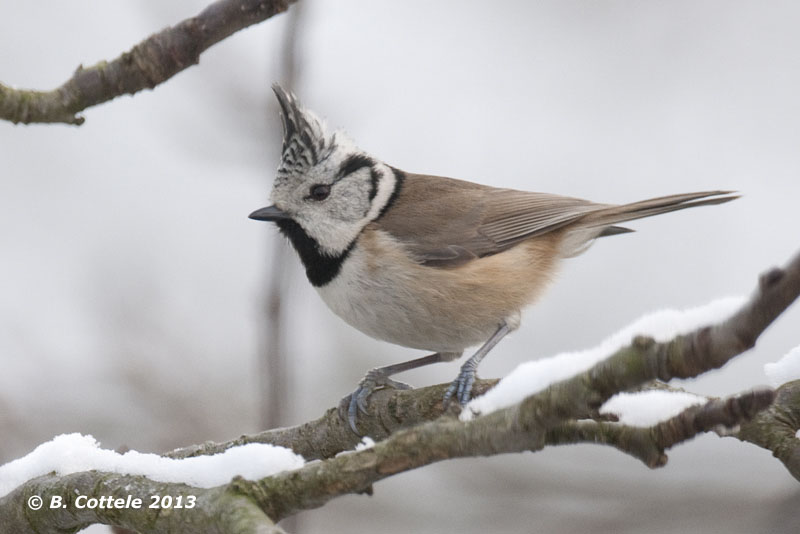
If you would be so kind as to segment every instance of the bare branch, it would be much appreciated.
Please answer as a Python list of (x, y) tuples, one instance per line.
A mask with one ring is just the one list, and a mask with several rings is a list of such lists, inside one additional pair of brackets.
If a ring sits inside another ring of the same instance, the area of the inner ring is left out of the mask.
[[(353, 449), (361, 440), (339, 416), (337, 408), (330, 408), (318, 419), (292, 427), (273, 429), (251, 435), (243, 435), (236, 439), (221, 443), (209, 442), (175, 450), (164, 455), (173, 458), (182, 458), (220, 453), (232, 447), (250, 443), (265, 443), (289, 448), (309, 460), (330, 458), (341, 452)], [(383, 440), (396, 431), (436, 419), (445, 413), (442, 407), (443, 394), (449, 383), (410, 390), (381, 389), (373, 393), (369, 400), (371, 413), (358, 421), (362, 432), (377, 441)], [(473, 395), (482, 395), (497, 383), (498, 379), (478, 379), (473, 386)], [(457, 414), (458, 408), (452, 405), (450, 414)]]
[(207, 7), (199, 14), (151, 36), (111, 62), (102, 61), (89, 68), (78, 67), (71, 78), (59, 87), (51, 91), (22, 90), (0, 84), (0, 118), (16, 123), (63, 123), (81, 125), (85, 119), (77, 114), (87, 108), (126, 94), (134, 94), (143, 89), (151, 89), (188, 67), (198, 63), (200, 54), (213, 45), (240, 30), (283, 12), (297, 0), (218, 0)]

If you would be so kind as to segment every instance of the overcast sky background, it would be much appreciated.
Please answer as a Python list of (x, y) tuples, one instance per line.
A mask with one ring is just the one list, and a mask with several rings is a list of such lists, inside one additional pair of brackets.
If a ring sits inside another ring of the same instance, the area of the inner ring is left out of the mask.
[[(556, 284), (481, 366), (482, 376), (501, 376), (526, 359), (592, 346), (640, 315), (659, 308), (696, 306), (718, 297), (751, 293), (758, 274), (800, 250), (800, 104), (800, 6), (793, 2), (685, 1), (410, 2), (305, 0), (295, 90), (303, 102), (378, 158), (409, 171), (451, 176), (493, 185), (558, 193), (604, 202), (623, 202), (693, 190), (734, 189), (744, 194), (737, 202), (635, 222), (637, 233), (603, 241), (565, 265)], [(233, 36), (204, 53), (200, 63), (155, 89), (87, 110), (84, 126), (0, 126), (0, 462), (8, 461), (61, 432), (91, 433), (107, 447), (155, 451), (257, 431), (256, 375), (263, 293), (277, 231), (246, 216), (266, 203), (280, 148), (280, 121), (268, 85), (278, 79), (286, 17), (281, 15)], [(797, 483), (766, 450), (707, 435), (672, 451), (668, 466), (654, 472), (610, 449), (580, 445), (509, 457), (448, 462), (379, 483), (374, 498), (348, 496), (302, 516), (299, 532), (366, 532), (431, 532), (536, 531), (549, 532), (797, 532)], [(0, 2), (0, 82), (46, 90), (61, 84), (77, 66), (115, 57), (151, 33), (199, 12), (205, 1), (65, 2)], [(370, 339), (344, 325), (317, 297), (292, 254), (287, 331), (292, 367), (288, 424), (316, 417), (350, 391), (368, 368), (407, 359), (417, 353)], [(766, 332), (755, 350), (685, 386), (698, 394), (730, 394), (766, 382), (762, 368), (800, 343), (800, 307), (794, 307)], [(401, 376), (419, 385), (450, 381), (460, 365), (453, 362)]]

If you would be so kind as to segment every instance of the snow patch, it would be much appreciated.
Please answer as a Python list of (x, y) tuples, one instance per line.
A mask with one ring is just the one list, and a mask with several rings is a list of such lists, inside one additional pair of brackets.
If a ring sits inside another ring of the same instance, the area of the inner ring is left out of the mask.
[(361, 451), (373, 448), (375, 445), (375, 441), (368, 436), (364, 436), (362, 440), (356, 445), (354, 449), (341, 451), (335, 455), (337, 457), (350, 454)]
[(260, 479), (282, 471), (300, 468), (305, 464), (304, 459), (289, 449), (268, 444), (248, 444), (231, 448), (219, 454), (181, 459), (166, 458), (158, 455), (131, 451), (121, 454), (111, 450), (99, 448), (99, 443), (91, 436), (75, 433), (60, 435), (40, 445), (27, 455), (0, 466), (0, 498), (27, 481), (51, 472), (61, 475), (92, 470), (134, 475), (142, 475), (152, 480), (171, 483), (184, 483), (195, 487), (208, 488), (228, 483), (236, 475), (251, 479)]
[(800, 379), (800, 344), (784, 356), (777, 362), (765, 364), (764, 371), (770, 383), (774, 388), (791, 381)]
[(369, 436), (365, 436), (360, 443), (356, 445), (355, 450), (360, 451), (372, 448), (375, 446), (375, 441), (371, 438)]
[(643, 427), (648, 427), (677, 415), (684, 410), (692, 406), (706, 403), (708, 399), (691, 393), (655, 390), (629, 393), (625, 392), (617, 394), (608, 400), (600, 409), (600, 414), (614, 414), (618, 416), (620, 423), (632, 426)]
[(698, 328), (724, 320), (741, 307), (746, 302), (746, 297), (727, 297), (696, 307), (683, 310), (667, 309), (648, 313), (609, 337), (593, 348), (581, 351), (562, 353), (548, 358), (526, 362), (521, 364), (484, 395), (470, 401), (460, 415), (461, 420), (466, 421), (478, 415), (486, 414), (519, 403), (525, 398), (544, 389), (552, 384), (566, 379), (586, 370), (629, 344), (636, 335), (652, 336), (658, 342), (668, 341), (678, 335), (688, 333)]

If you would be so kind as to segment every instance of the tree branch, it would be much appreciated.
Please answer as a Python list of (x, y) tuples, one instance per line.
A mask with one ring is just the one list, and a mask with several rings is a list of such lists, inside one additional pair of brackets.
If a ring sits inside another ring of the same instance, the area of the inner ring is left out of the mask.
[[(616, 393), (635, 389), (655, 380), (668, 380), (673, 377), (688, 378), (722, 366), (733, 357), (753, 346), (761, 332), (800, 295), (800, 253), (782, 269), (774, 268), (760, 277), (758, 287), (749, 301), (736, 314), (719, 324), (702, 328), (664, 343), (656, 343), (650, 338), (638, 337), (629, 345), (587, 371), (526, 399), (522, 405), (530, 404), (528, 409), (540, 414), (544, 428), (550, 428), (572, 419), (592, 418), (603, 403)], [(178, 458), (217, 453), (234, 446), (252, 442), (273, 444), (290, 448), (307, 459), (325, 459), (352, 448), (360, 441), (339, 418), (335, 408), (331, 408), (319, 419), (293, 427), (274, 429), (222, 443), (210, 442), (173, 451), (168, 456)], [(359, 417), (360, 432), (377, 440), (384, 439), (395, 431), (443, 416), (441, 401), (444, 385), (411, 390), (378, 390), (369, 399), (370, 413)], [(475, 396), (481, 395), (496, 384), (497, 380), (477, 380), (473, 390)]]
[(690, 378), (722, 366), (735, 356), (753, 347), (761, 333), (800, 296), (800, 254), (796, 254), (784, 268), (774, 268), (760, 276), (758, 285), (753, 295), (733, 316), (718, 324), (704, 327), (662, 343), (656, 343), (651, 337), (639, 336), (630, 344), (585, 372), (558, 384), (526, 400), (523, 405), (536, 397), (548, 408), (542, 410), (544, 426), (549, 427), (563, 420), (587, 418), (614, 394), (634, 388), (652, 380), (668, 381), (674, 378)]
[[(749, 442), (773, 452), (773, 456), (780, 460), (795, 478), (800, 482), (800, 380), (796, 380), (780, 385), (773, 394), (774, 400), (769, 406), (738, 425), (734, 425), (729, 422), (707, 428), (722, 437), (733, 437), (745, 442)], [(607, 425), (595, 424), (589, 420), (563, 425), (566, 429), (555, 427), (553, 431), (562, 434), (548, 439), (549, 444), (581, 442), (594, 442), (612, 445), (641, 459), (647, 464), (648, 454), (637, 454), (633, 447), (616, 446), (620, 443), (636, 441), (623, 435), (618, 436), (614, 433), (625, 434), (620, 425)], [(676, 393), (686, 393), (685, 389), (654, 381), (634, 390), (639, 391), (666, 391)], [(705, 397), (710, 402), (721, 402), (715, 397)], [(761, 394), (763, 391), (755, 391), (750, 394)], [(575, 436), (575, 441), (570, 441), (570, 436)], [(744, 406), (752, 411), (752, 407)]]
[(593, 443), (610, 445), (637, 458), (651, 468), (661, 467), (666, 464), (667, 458), (664, 451), (679, 443), (687, 441), (700, 433), (716, 430), (719, 426), (730, 428), (739, 424), (746, 425), (763, 410), (767, 409), (775, 398), (775, 392), (769, 389), (758, 389), (725, 399), (710, 399), (705, 404), (688, 408), (676, 416), (650, 427), (639, 427), (600, 421), (573, 421), (555, 427), (549, 430), (546, 437), (547, 445), (554, 445), (584, 443)]
[[(94, 523), (108, 524), (150, 533), (231, 533), (280, 532), (273, 522), (301, 510), (321, 506), (331, 499), (347, 493), (370, 492), (373, 483), (393, 475), (446, 459), (538, 450), (545, 446), (580, 442), (609, 444), (641, 460), (650, 467), (660, 467), (666, 462), (665, 449), (721, 425), (744, 425), (753, 414), (769, 405), (773, 398), (772, 390), (760, 390), (722, 400), (714, 399), (702, 406), (688, 408), (675, 417), (649, 428), (640, 428), (612, 423), (587, 421), (569, 422), (550, 429), (541, 442), (538, 432), (531, 432), (512, 417), (520, 412), (512, 407), (463, 423), (453, 418), (443, 418), (397, 432), (371, 449), (348, 453), (320, 462), (313, 462), (300, 469), (253, 481), (236, 478), (230, 485), (207, 489), (190, 487), (183, 484), (154, 482), (144, 477), (92, 471), (61, 476), (48, 475), (31, 480), (0, 500), (0, 514), (13, 532), (24, 534), (43, 531), (78, 529)], [(156, 510), (144, 509), (76, 510), (76, 495), (92, 497), (110, 496), (124, 499), (129, 495), (147, 500), (150, 495), (170, 495), (175, 502), (180, 496), (185, 504), (189, 496), (196, 497), (196, 506), (184, 509)], [(36, 513), (27, 508), (28, 498), (38, 495), (48, 504), (54, 496), (63, 498), (64, 508), (50, 509), (47, 505)], [(427, 388), (441, 397), (448, 384)]]
[(344, 494), (370, 492), (373, 483), (396, 474), (447, 459), (539, 450), (545, 446), (583, 441), (613, 444), (620, 449), (639, 458), (652, 468), (666, 464), (664, 449), (708, 430), (718, 424), (736, 424), (769, 405), (773, 398), (772, 390), (763, 390), (729, 398), (726, 402), (712, 401), (700, 408), (689, 408), (674, 418), (649, 428), (640, 429), (611, 423), (571, 423), (543, 434), (523, 419), (524, 413), (515, 406), (466, 422), (445, 418), (399, 431), (370, 449), (338, 456), (323, 462), (311, 463), (300, 469), (256, 481), (235, 479), (230, 487), (255, 500), (270, 517), (277, 520), (301, 510), (323, 506), (328, 500)]
[[(289, 448), (307, 460), (313, 460), (330, 458), (341, 452), (353, 449), (361, 440), (339, 416), (337, 408), (330, 408), (318, 419), (295, 426), (268, 430), (257, 434), (247, 435), (225, 442), (208, 442), (174, 450), (164, 455), (171, 458), (183, 458), (221, 453), (229, 448), (250, 443), (265, 443)], [(445, 413), (442, 407), (442, 399), (448, 383), (410, 390), (379, 389), (369, 397), (370, 414), (359, 417), (360, 432), (376, 441), (383, 440), (396, 431), (436, 419)], [(497, 383), (498, 379), (478, 379), (473, 386), (473, 396), (482, 395)], [(460, 408), (451, 405), (449, 413), (456, 416)]]
[[(226, 486), (209, 489), (201, 489), (182, 484), (153, 482), (145, 477), (90, 471), (61, 476), (47, 475), (32, 480), (0, 499), (0, 515), (4, 532), (19, 534), (76, 531), (97, 523), (116, 526), (151, 534), (181, 533), (218, 534), (278, 534), (282, 532), (251, 499), (231, 491)], [(108, 496), (125, 499), (129, 496), (142, 499), (141, 507), (105, 508), (88, 508), (85, 500), (81, 503), (76, 502), (78, 496), (97, 499)], [(151, 502), (150, 496), (170, 496), (173, 504), (168, 507), (150, 508)], [(29, 504), (34, 497), (41, 497), (43, 505), (40, 510), (32, 510)], [(61, 499), (61, 506), (50, 507), (54, 499)], [(182, 507), (175, 506), (179, 497)], [(194, 502), (194, 506), (188, 507), (190, 502)]]
[(283, 12), (297, 0), (218, 0), (207, 7), (199, 14), (151, 36), (111, 62), (102, 61), (89, 68), (78, 67), (71, 78), (59, 87), (51, 91), (22, 90), (0, 84), (0, 118), (16, 123), (63, 123), (81, 125), (85, 119), (77, 114), (87, 108), (126, 94), (134, 94), (143, 89), (151, 89), (188, 67), (198, 63), (200, 54), (213, 45), (240, 30)]
[[(665, 449), (719, 425), (735, 426), (748, 420), (772, 401), (774, 394), (771, 390), (758, 391), (725, 400), (712, 400), (701, 407), (690, 408), (675, 417), (643, 431), (617, 424), (611, 432), (612, 423), (592, 423), (581, 425), (573, 420), (592, 416), (603, 403), (616, 393), (640, 386), (654, 379), (688, 378), (722, 366), (735, 356), (754, 346), (758, 337), (800, 294), (800, 257), (798, 253), (784, 269), (775, 268), (762, 275), (751, 299), (735, 314), (719, 324), (701, 328), (663, 343), (639, 336), (629, 345), (587, 371), (532, 395), (519, 404), (464, 423), (448, 419), (441, 419), (396, 432), (369, 451), (346, 455), (309, 465), (299, 470), (255, 482), (239, 480), (234, 483), (239, 490), (255, 499), (270, 517), (277, 520), (299, 510), (320, 506), (337, 495), (369, 491), (371, 484), (388, 476), (444, 459), (541, 449), (550, 442), (562, 443), (569, 439), (594, 439), (603, 434), (602, 442), (612, 444), (639, 458), (653, 468), (666, 463)], [(424, 405), (429, 408), (441, 401), (441, 387)], [(342, 427), (337, 418), (330, 428)], [(561, 425), (562, 433), (553, 430)]]
[[(754, 345), (761, 332), (800, 295), (800, 254), (783, 269), (773, 269), (761, 277), (755, 294), (729, 319), (662, 343), (641, 337), (587, 371), (531, 395), (518, 404), (463, 422), (442, 412), (441, 401), (446, 384), (418, 390), (376, 392), (371, 399), (373, 415), (362, 419), (377, 439), (385, 438), (370, 449), (330, 457), (353, 446), (357, 440), (333, 408), (319, 420), (292, 428), (276, 430), (222, 444), (209, 444), (171, 452), (173, 458), (215, 453), (237, 444), (259, 441), (293, 447), (323, 461), (307, 463), (303, 468), (252, 481), (237, 477), (229, 485), (208, 489), (153, 482), (143, 477), (92, 472), (62, 476), (48, 475), (31, 480), (0, 500), (0, 516), (7, 517), (15, 532), (25, 533), (51, 529), (72, 529), (98, 522), (151, 532), (261, 532), (274, 527), (273, 522), (299, 511), (320, 506), (342, 494), (370, 492), (373, 483), (393, 475), (446, 459), (538, 450), (548, 445), (582, 442), (610, 444), (655, 468), (666, 463), (665, 450), (702, 432), (727, 428), (721, 435), (732, 435), (770, 449), (797, 478), (800, 451), (795, 433), (800, 425), (800, 380), (780, 387), (775, 404), (769, 407), (777, 392), (760, 390), (688, 408), (676, 416), (645, 429), (605, 421), (579, 421), (596, 414), (600, 405), (617, 392), (645, 386), (650, 380), (695, 376), (717, 367)], [(76, 494), (101, 496), (196, 495), (197, 508), (172, 510), (168, 513), (137, 510), (75, 510), (73, 502)], [(69, 504), (64, 508), (31, 511), (25, 506), (30, 496), (39, 495), (47, 502), (54, 496), (62, 496)], [(477, 392), (492, 386), (492, 381), (480, 381)]]
[(776, 393), (776, 400), (769, 408), (758, 414), (750, 421), (741, 425), (738, 431), (722, 435), (729, 435), (772, 451), (774, 456), (781, 461), (793, 476), (800, 482), (800, 440), (797, 435), (800, 430), (800, 380), (795, 380), (779, 387)]

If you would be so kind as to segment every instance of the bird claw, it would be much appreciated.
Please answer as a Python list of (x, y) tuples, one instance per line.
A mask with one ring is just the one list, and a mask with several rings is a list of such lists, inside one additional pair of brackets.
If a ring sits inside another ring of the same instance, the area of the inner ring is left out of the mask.
[(389, 388), (401, 390), (412, 389), (412, 386), (406, 383), (392, 379), (387, 375), (381, 372), (381, 368), (377, 368), (371, 370), (362, 378), (357, 387), (352, 393), (341, 399), (339, 406), (339, 415), (341, 419), (347, 421), (352, 431), (357, 435), (361, 436), (356, 427), (356, 423), (359, 412), (364, 415), (368, 415), (367, 406), (367, 402), (368, 398), (376, 389)]
[(476, 367), (469, 365), (469, 361), (462, 366), (457, 378), (455, 378), (446, 391), (443, 398), (443, 407), (446, 411), (451, 401), (454, 397), (462, 407), (468, 403), (471, 397), (472, 387), (476, 378)]

